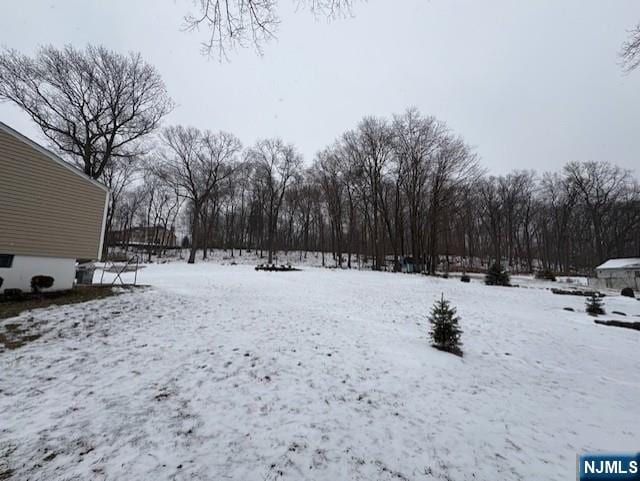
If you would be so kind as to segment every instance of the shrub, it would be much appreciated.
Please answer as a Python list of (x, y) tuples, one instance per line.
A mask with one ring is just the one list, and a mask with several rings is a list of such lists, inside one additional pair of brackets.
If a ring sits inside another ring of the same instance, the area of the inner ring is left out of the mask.
[(553, 271), (552, 271), (548, 269), (538, 271), (534, 274), (536, 279), (544, 280), (548, 280), (554, 282), (556, 281), (556, 277)]
[(605, 314), (603, 299), (595, 294), (593, 294), (586, 299), (586, 312), (591, 315), (594, 316)]
[(431, 326), (430, 335), (433, 342), (433, 346), (441, 350), (462, 356), (461, 343), (460, 338), (462, 331), (459, 326), (459, 319), (456, 315), (456, 309), (450, 306), (449, 301), (446, 300), (442, 294), (442, 298), (433, 305), (429, 319)]
[[(621, 295), (627, 297), (635, 298), (635, 295), (633, 289), (629, 287), (622, 288)], [(1, 281), (0, 284), (1, 286)]]
[(41, 289), (50, 288), (54, 283), (54, 278), (50, 276), (42, 275), (32, 276), (31, 283), (31, 288), (34, 293), (38, 293)]
[(22, 290), (17, 288), (12, 288), (8, 289), (4, 289), (4, 295), (5, 299), (10, 300), (19, 300), (22, 296)]
[(485, 276), (485, 284), (487, 285), (510, 286), (510, 278), (509, 274), (505, 271), (503, 271), (499, 263), (494, 263), (487, 272)]
[(470, 282), (470, 278), (469, 275), (465, 274), (463, 274), (460, 279), (462, 283), (463, 282), (468, 283)]

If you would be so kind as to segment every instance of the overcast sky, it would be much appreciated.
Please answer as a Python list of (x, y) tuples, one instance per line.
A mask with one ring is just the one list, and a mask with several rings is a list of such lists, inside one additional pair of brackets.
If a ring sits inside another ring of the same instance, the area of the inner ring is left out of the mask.
[[(198, 52), (205, 33), (182, 33), (182, 17), (192, 6), (191, 0), (64, 0), (24, 0), (20, 2), (3, 2), (0, 18), (0, 44), (31, 54), (41, 44), (84, 46), (88, 43), (101, 44), (118, 51), (140, 51), (145, 59), (158, 68), (177, 107), (164, 121), (233, 132), (248, 146), (258, 138), (278, 136), (297, 145), (309, 163), (316, 152), (367, 115), (390, 116), (412, 106), (443, 120), (473, 146), (490, 172), (500, 174), (516, 169), (556, 170), (571, 160), (607, 160), (628, 168), (637, 168), (640, 149), (640, 71), (624, 76), (616, 57), (627, 31), (640, 19), (639, 0), (533, 0), (373, 0), (356, 6), (353, 18), (330, 22), (315, 20), (309, 12), (295, 10), (295, 0), (280, 0), (282, 21), (277, 40), (267, 45), (261, 58), (251, 49), (230, 54), (230, 63), (206, 59)], [(29, 118), (12, 105), (0, 103), (0, 119), (41, 143), (47, 143)]]

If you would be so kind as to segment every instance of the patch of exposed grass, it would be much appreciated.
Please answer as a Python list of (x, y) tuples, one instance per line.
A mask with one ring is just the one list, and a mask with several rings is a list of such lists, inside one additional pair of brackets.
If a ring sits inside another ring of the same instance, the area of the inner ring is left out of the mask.
[(42, 333), (30, 333), (25, 329), (21, 328), (20, 324), (15, 324), (4, 324), (5, 332), (0, 332), (0, 347), (2, 346), (7, 349), (16, 349), (21, 347), (28, 343), (36, 340), (41, 337)]
[[(13, 299), (9, 300), (0, 296), (0, 320), (17, 316), (26, 311), (48, 307), (53, 305), (57, 306), (81, 303), (101, 299), (120, 294), (125, 290), (144, 286), (120, 286), (100, 285), (92, 286), (79, 286), (67, 291), (24, 295), (19, 299)], [(42, 325), (47, 323), (43, 321), (35, 323), (16, 323), (9, 321), (0, 326), (0, 349), (17, 349), (41, 337), (43, 333)]]
[(17, 316), (25, 311), (34, 309), (45, 308), (51, 305), (59, 305), (74, 304), (109, 297), (117, 294), (122, 291), (115, 290), (109, 285), (98, 285), (96, 286), (79, 286), (69, 290), (38, 294), (25, 294), (19, 299), (14, 299), (8, 300), (0, 296), (0, 319), (3, 319)]

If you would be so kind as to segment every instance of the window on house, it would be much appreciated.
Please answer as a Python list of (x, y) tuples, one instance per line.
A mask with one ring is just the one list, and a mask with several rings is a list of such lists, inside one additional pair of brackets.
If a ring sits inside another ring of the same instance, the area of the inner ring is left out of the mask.
[(11, 268), (14, 256), (15, 255), (5, 254), (0, 254), (0, 268)]

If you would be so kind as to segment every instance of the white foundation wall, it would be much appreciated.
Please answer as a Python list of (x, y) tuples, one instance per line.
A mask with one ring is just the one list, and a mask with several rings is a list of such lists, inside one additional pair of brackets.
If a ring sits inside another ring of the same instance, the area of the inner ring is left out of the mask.
[(75, 259), (29, 256), (23, 256), (15, 255), (11, 268), (0, 268), (0, 276), (4, 279), (0, 291), (7, 289), (17, 288), (25, 292), (31, 292), (31, 277), (38, 275), (44, 275), (54, 277), (54, 283), (52, 287), (43, 291), (52, 291), (69, 289), (73, 287), (75, 275)]

